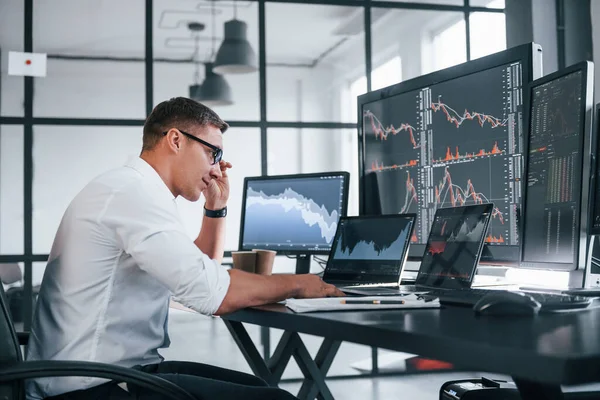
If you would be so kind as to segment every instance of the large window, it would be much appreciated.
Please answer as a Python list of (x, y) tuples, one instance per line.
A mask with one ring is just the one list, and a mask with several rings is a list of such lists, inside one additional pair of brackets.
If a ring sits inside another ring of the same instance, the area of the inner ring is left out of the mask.
[[(310, 129), (274, 128), (268, 130), (268, 175), (341, 171), (358, 171), (358, 148), (356, 131), (352, 129), (335, 130), (321, 129)], [(349, 215), (358, 215), (358, 173), (351, 173), (348, 211)]]
[[(470, 15), (470, 39), (471, 59), (475, 59), (490, 54), (501, 51), (506, 49), (506, 19), (504, 13), (497, 13), (475, 12)], [(504, 0), (494, 0), (485, 5), (491, 8), (504, 8)]]
[(466, 26), (464, 18), (452, 24), (438, 33), (433, 35), (432, 42), (432, 55), (431, 70), (434, 71), (450, 67), (467, 61), (466, 42)]
[(33, 146), (33, 251), (37, 254), (49, 253), (62, 216), (70, 202), (89, 181), (104, 172), (122, 165), (132, 158), (137, 157), (141, 149), (141, 127), (47, 126), (34, 126)]
[(47, 77), (36, 79), (33, 111), (35, 117), (100, 118), (145, 118), (144, 102), (145, 94), (144, 63), (139, 61), (125, 61), (129, 59), (144, 59), (144, 3), (139, 1), (125, 2), (118, 0), (106, 0), (91, 3), (72, 0), (56, 0), (52, 1), (34, 1), (33, 50), (48, 54)]
[[(235, 18), (245, 24), (248, 43), (257, 58), (260, 51), (258, 35), (258, 2), (242, 1), (237, 2), (227, 1), (216, 2), (206, 1), (192, 2), (188, 0), (178, 0), (160, 1), (156, 0), (153, 5), (154, 19), (153, 45), (154, 59), (154, 79), (153, 84), (154, 104), (175, 96), (188, 96), (190, 85), (203, 83), (206, 78), (206, 63), (215, 62), (217, 53), (224, 36), (225, 24)], [(249, 73), (224, 75), (224, 80), (230, 89), (233, 104), (213, 106), (214, 110), (226, 120), (258, 121), (260, 116), (259, 70)], [(197, 32), (189, 28), (189, 22), (200, 22), (204, 28)]]
[(23, 102), (24, 98), (23, 83), (23, 77), (19, 76), (12, 76), (8, 75), (8, 51), (24, 51), (24, 45), (23, 40), (24, 2), (21, 0), (4, 0), (0, 2), (0, 116), (24, 116)]
[(274, 121), (312, 121), (351, 122), (355, 120), (339, 110), (340, 100), (345, 94), (343, 87), (349, 75), (364, 76), (364, 11), (362, 7), (335, 6), (327, 5), (266, 3), (266, 25), (267, 119)]
[(24, 238), (23, 189), (24, 182), (23, 175), (23, 126), (0, 125), (0, 254), (22, 254), (24, 250), (23, 236)]
[[(374, 69), (371, 74), (372, 84), (372, 90), (376, 90), (398, 83), (402, 80), (402, 65), (400, 56), (396, 56), (387, 61), (382, 65)], [(358, 96), (367, 92), (367, 80), (364, 76), (357, 79), (349, 85), (349, 95), (346, 99), (345, 97), (343, 106), (345, 106), (349, 115), (352, 115), (353, 121), (356, 121), (356, 100)]]

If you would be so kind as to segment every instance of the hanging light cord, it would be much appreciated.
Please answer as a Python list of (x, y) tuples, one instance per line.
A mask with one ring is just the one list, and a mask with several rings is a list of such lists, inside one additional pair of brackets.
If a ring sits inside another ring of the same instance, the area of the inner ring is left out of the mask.
[(237, 20), (237, 0), (234, 0), (234, 20)]
[(198, 31), (195, 35), (195, 48), (193, 58), (195, 65), (194, 81), (196, 85), (198, 85), (200, 81), (200, 72), (199, 51), (199, 44), (200, 36)]
[(215, 11), (215, 1), (213, 0), (211, 3), (212, 26), (212, 52), (210, 58), (212, 63), (213, 60), (214, 61), (215, 52), (216, 36), (216, 32)]

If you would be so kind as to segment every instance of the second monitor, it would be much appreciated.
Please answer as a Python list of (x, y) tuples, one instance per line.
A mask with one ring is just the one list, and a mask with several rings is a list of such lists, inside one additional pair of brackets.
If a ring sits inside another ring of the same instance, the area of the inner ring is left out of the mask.
[(436, 210), (441, 208), (494, 202), (495, 207), (482, 258), (487, 263), (507, 262), (518, 263), (521, 243), (520, 227), (524, 141), (527, 124), (526, 119), (527, 91), (523, 90), (529, 82), (541, 75), (541, 48), (533, 43), (511, 49), (360, 96), (358, 101), (359, 121), (360, 203), (361, 215), (370, 215), (400, 213), (416, 213), (418, 217), (409, 257), (416, 260), (422, 257)]
[(251, 177), (245, 178), (244, 185), (239, 250), (263, 249), (274, 250), (281, 254), (297, 256), (297, 273), (309, 273), (311, 254), (329, 254), (336, 231), (339, 218), (346, 215), (348, 198), (349, 172), (329, 172), (325, 173)]
[(530, 86), (531, 105), (530, 110), (530, 130), (528, 140), (528, 156), (525, 170), (527, 178), (524, 214), (522, 267), (564, 270), (584, 269), (586, 260), (588, 209), (592, 148), (593, 62), (582, 62), (548, 75), (533, 82)]

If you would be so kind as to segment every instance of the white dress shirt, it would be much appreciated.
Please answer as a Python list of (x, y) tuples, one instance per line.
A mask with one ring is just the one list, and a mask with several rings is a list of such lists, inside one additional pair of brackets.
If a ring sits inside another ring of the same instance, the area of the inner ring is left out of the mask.
[[(27, 360), (72, 360), (101, 362), (128, 367), (161, 362), (159, 349), (170, 345), (167, 329), (168, 304), (171, 293), (184, 305), (204, 314), (213, 314), (220, 306), (229, 287), (230, 279), (227, 270), (200, 251), (186, 233), (179, 216), (174, 197), (156, 171), (140, 157), (123, 166), (95, 178), (75, 197), (64, 214), (53, 244), (39, 294), (29, 344)], [(106, 381), (98, 378), (67, 377), (31, 380), (27, 385), (27, 399), (37, 399), (95, 386)]]

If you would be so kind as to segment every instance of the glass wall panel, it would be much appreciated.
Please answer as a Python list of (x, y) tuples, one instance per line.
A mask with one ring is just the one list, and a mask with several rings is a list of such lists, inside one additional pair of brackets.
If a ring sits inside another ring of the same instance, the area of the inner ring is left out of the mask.
[(24, 211), (23, 206), (24, 202), (23, 155), (23, 126), (3, 125), (0, 128), (0, 254), (22, 254), (24, 250)]
[(498, 52), (506, 49), (506, 19), (504, 13), (475, 12), (470, 14), (470, 43), (471, 59), (474, 59)]
[[(223, 43), (225, 23), (235, 17), (246, 25), (248, 43), (252, 49), (254, 65), (258, 67), (259, 44), (258, 39), (258, 3), (250, 1), (191, 2), (187, 0), (155, 0), (154, 5), (154, 29), (153, 48), (155, 61), (154, 66), (154, 100), (155, 104), (172, 97), (181, 96), (189, 97), (189, 85), (204, 83), (206, 76), (205, 63), (215, 61), (217, 53)], [(236, 74), (221, 74), (230, 89), (232, 105), (214, 105), (200, 99), (215, 110), (225, 120), (258, 120), (260, 115), (259, 86), (259, 74), (257, 69), (253, 72)], [(204, 29), (196, 33), (187, 27), (191, 22), (203, 24)], [(212, 9), (214, 4), (214, 20)]]
[(315, 121), (348, 122), (355, 121), (355, 94), (351, 93), (351, 84), (365, 75), (364, 12), (363, 8), (343, 6), (266, 3), (267, 119), (275, 121)]
[(24, 96), (24, 79), (20, 76), (8, 76), (8, 52), (13, 51), (20, 52), (24, 51), (24, 2), (21, 0), (2, 0), (0, 3), (0, 116), (24, 116), (23, 104)]
[(357, 131), (353, 129), (336, 130), (332, 129), (312, 129), (272, 128), (267, 131), (268, 152), (267, 156), (268, 162), (268, 174), (273, 175), (338, 171), (349, 171), (351, 178), (350, 183), (348, 215), (358, 215), (358, 141)]
[(91, 180), (102, 173), (124, 164), (130, 159), (139, 155), (142, 142), (142, 127), (101, 127), (79, 126), (34, 126), (33, 171), (33, 252), (37, 254), (49, 253), (58, 226), (66, 208), (78, 192)]
[[(44, 254), (49, 252), (62, 215), (73, 198), (91, 179), (112, 168), (122, 165), (130, 159), (138, 156), (141, 148), (142, 127), (62, 127), (49, 126), (35, 128), (34, 142), (33, 223), (33, 252)], [(224, 136), (224, 159), (230, 161), (234, 166), (230, 173), (230, 183), (231, 189), (227, 223), (227, 249), (237, 249), (241, 204), (241, 197), (243, 177), (260, 174), (260, 134), (258, 129), (247, 129), (231, 128)], [(197, 237), (201, 225), (203, 200), (192, 203), (178, 197), (178, 204), (183, 223), (191, 239)]]
[(34, 1), (34, 51), (48, 54), (47, 76), (36, 80), (34, 102), (34, 117), (121, 118), (145, 118), (145, 69), (144, 65), (145, 45), (145, 2), (125, 2), (114, 0), (107, 0), (99, 2), (90, 2), (74, 0)]
[(504, 9), (505, 7), (505, 0), (470, 0), (470, 6), (484, 7), (491, 8)]
[[(401, 73), (401, 80), (406, 80), (416, 77), (466, 61), (466, 30), (464, 20), (464, 13), (458, 12), (374, 8), (372, 14), (372, 38), (373, 84), (376, 80), (376, 71), (399, 57), (394, 70), (396, 74)], [(394, 84), (393, 80), (400, 80), (394, 76), (387, 80), (386, 84)]]
[[(450, 5), (463, 6), (464, 4), (464, 0), (410, 0), (390, 0), (391, 2), (406, 3), (416, 3), (414, 2), (436, 5)], [(470, 1), (473, 2), (473, 0)]]

